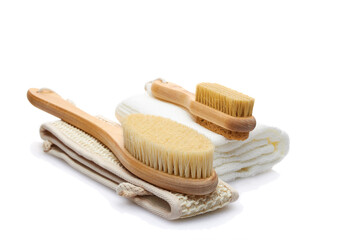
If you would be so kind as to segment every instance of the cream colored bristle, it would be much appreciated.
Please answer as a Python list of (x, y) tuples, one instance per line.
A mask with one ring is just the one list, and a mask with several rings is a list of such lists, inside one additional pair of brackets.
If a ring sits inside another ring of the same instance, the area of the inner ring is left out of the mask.
[(205, 137), (194, 130), (186, 126), (165, 118), (156, 116), (140, 114), (131, 114), (125, 118), (122, 123), (123, 129), (125, 147), (133, 157), (147, 165), (157, 170), (165, 172), (169, 174), (189, 178), (206, 178), (211, 175), (212, 169), (214, 147), (210, 140)]
[(196, 92), (196, 101), (225, 113), (232, 116), (237, 117), (247, 117), (252, 116), (252, 112), (254, 104), (254, 99), (246, 95), (215, 83), (201, 83), (197, 85)]

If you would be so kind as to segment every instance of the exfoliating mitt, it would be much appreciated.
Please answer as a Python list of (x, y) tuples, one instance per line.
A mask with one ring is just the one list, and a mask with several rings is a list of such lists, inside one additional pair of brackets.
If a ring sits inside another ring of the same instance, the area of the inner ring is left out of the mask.
[[(221, 179), (215, 191), (207, 195), (199, 196), (186, 195), (165, 190), (152, 185), (138, 178), (126, 170), (112, 152), (99, 141), (85, 132), (63, 121), (59, 120), (54, 122), (45, 123), (40, 128), (40, 136), (44, 140), (43, 147), (44, 151), (63, 160), (75, 169), (106, 186), (112, 189), (119, 195), (127, 198), (147, 210), (169, 220), (191, 217), (219, 209), (238, 199), (239, 194)], [(120, 125), (101, 118), (103, 120), (109, 124), (120, 127)]]

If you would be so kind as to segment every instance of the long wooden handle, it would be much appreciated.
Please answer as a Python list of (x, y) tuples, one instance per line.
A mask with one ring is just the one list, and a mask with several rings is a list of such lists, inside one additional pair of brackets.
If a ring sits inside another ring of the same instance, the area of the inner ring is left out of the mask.
[(114, 126), (110, 125), (99, 119), (81, 110), (69, 102), (65, 100), (60, 96), (54, 92), (49, 90), (41, 90), (33, 88), (28, 90), (27, 95), (28, 100), (35, 106), (53, 115), (78, 128), (91, 135), (97, 139), (102, 142), (108, 142), (108, 139), (112, 139), (114, 142), (119, 137), (117, 133), (119, 132)]

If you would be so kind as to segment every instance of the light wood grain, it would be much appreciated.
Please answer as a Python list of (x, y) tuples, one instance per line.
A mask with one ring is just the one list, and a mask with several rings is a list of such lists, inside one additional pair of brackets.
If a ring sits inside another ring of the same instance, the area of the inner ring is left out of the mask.
[(116, 156), (118, 158), (125, 168), (138, 177), (152, 184), (164, 189), (176, 192), (193, 195), (204, 195), (213, 192), (217, 186), (218, 180), (217, 175), (213, 169), (210, 177), (202, 179), (185, 178), (172, 175), (156, 170), (142, 163), (136, 159), (124, 148), (123, 135), (123, 131), (121, 127), (108, 124), (101, 120), (86, 113), (60, 97), (58, 94), (50, 91), (41, 92), (37, 89), (32, 88), (28, 90), (27, 96), (29, 101), (35, 106), (47, 112), (80, 129), (91, 135), (100, 141), (110, 149)]
[(159, 99), (179, 105), (187, 109), (192, 114), (231, 131), (240, 132), (247, 132), (251, 131), (255, 128), (256, 124), (256, 120), (253, 116), (249, 117), (234, 117), (227, 114), (195, 101), (195, 95), (192, 93), (175, 84), (167, 82), (164, 82), (159, 79), (154, 81), (151, 86), (151, 91), (153, 96)]

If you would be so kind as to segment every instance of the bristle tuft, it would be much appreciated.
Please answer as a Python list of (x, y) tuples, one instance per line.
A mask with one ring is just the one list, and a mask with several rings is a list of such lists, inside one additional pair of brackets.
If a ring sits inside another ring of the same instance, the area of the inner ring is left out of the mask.
[(124, 137), (124, 143), (125, 147), (134, 158), (155, 169), (169, 174), (187, 178), (206, 178), (211, 175), (212, 169), (214, 147), (210, 140), (189, 127), (168, 119), (156, 116), (140, 114), (131, 114), (122, 122)]
[(196, 101), (232, 116), (237, 117), (248, 117), (252, 116), (252, 114), (254, 103), (254, 98), (250, 97), (246, 95), (231, 89), (225, 87), (215, 83), (201, 83), (197, 85), (196, 92)]

